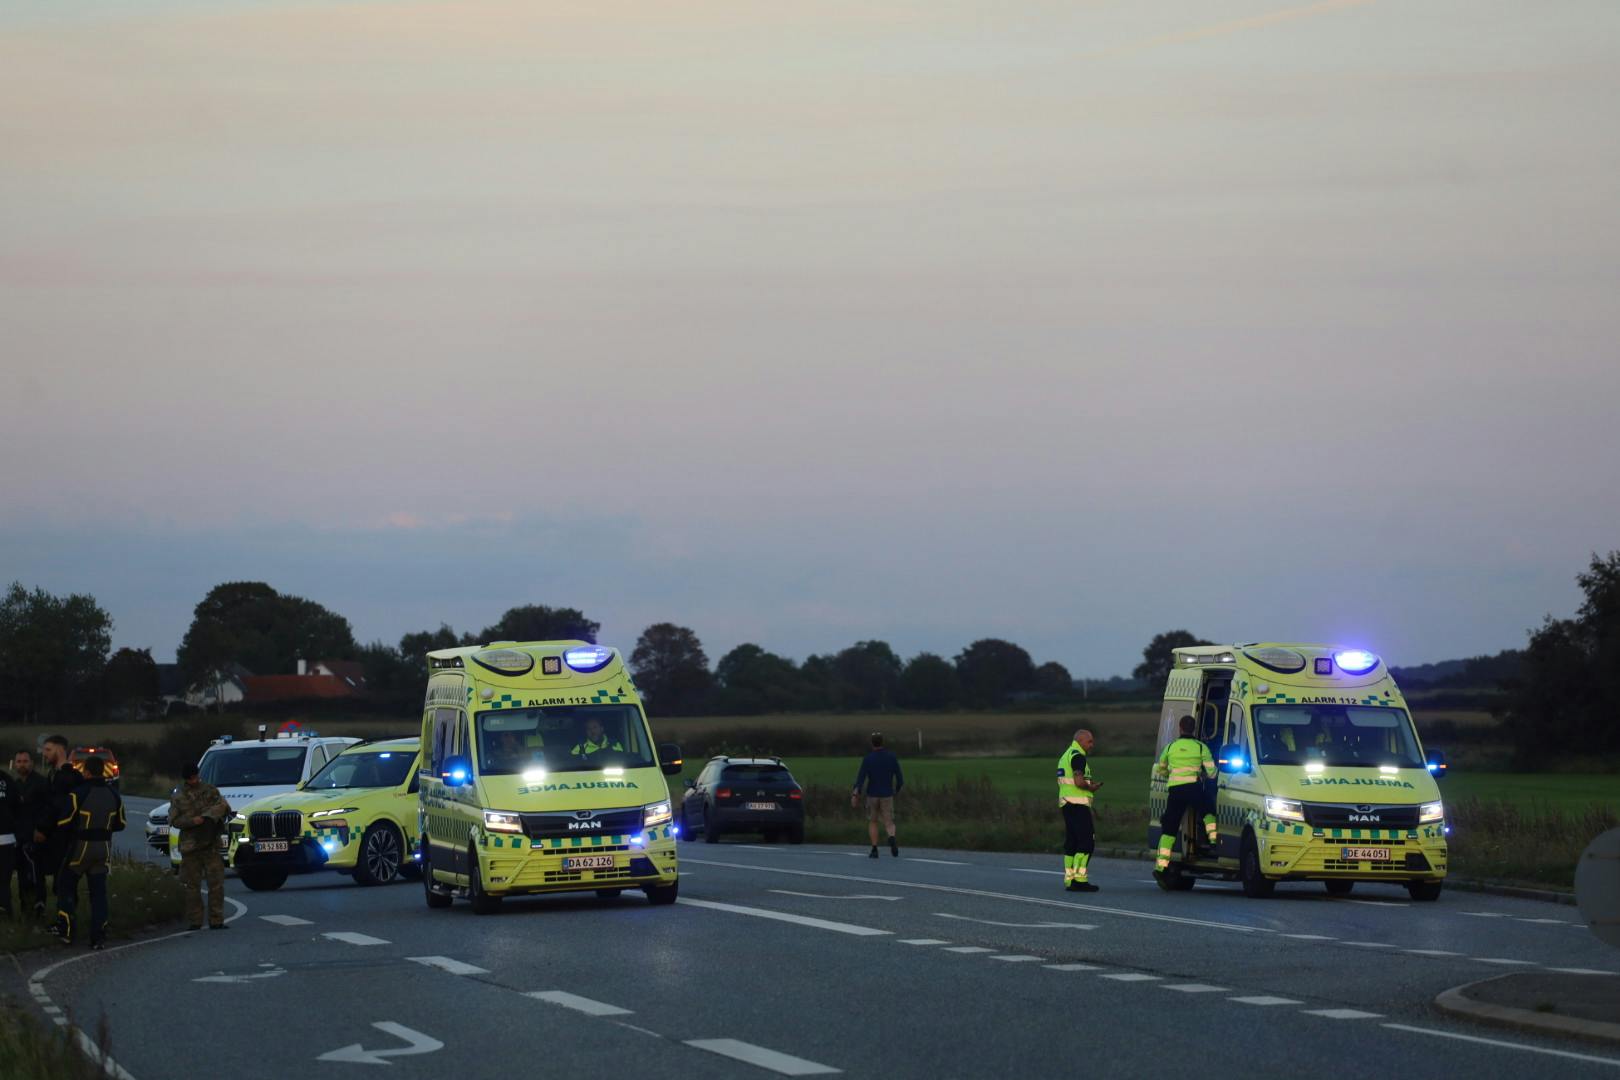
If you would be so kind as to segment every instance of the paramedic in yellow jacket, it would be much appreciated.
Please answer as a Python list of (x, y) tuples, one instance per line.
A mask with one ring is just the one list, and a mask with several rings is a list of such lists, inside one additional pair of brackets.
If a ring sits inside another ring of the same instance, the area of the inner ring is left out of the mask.
[(1099, 891), (1099, 887), (1089, 881), (1089, 861), (1094, 849), (1094, 823), (1092, 813), (1092, 798), (1103, 782), (1091, 778), (1088, 755), (1095, 743), (1091, 731), (1079, 729), (1070, 745), (1059, 758), (1057, 769), (1058, 793), (1065, 826), (1064, 862), (1065, 870), (1065, 888), (1070, 891), (1092, 892)]
[(1182, 716), (1179, 722), (1180, 736), (1166, 746), (1154, 768), (1155, 776), (1167, 781), (1168, 797), (1166, 810), (1160, 821), (1161, 833), (1155, 866), (1157, 872), (1168, 868), (1184, 815), (1189, 808), (1203, 810), (1202, 818), (1209, 842), (1213, 845), (1218, 843), (1217, 820), (1202, 783), (1204, 776), (1213, 779), (1216, 775), (1216, 768), (1208, 747), (1193, 736), (1197, 725), (1192, 716)]

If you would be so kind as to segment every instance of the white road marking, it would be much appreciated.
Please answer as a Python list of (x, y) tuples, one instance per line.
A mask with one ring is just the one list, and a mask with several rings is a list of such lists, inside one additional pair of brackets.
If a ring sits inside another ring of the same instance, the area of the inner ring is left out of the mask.
[(261, 920), (278, 925), (290, 927), (294, 926), (313, 925), (312, 921), (293, 916), (281, 914), (258, 916)]
[(1093, 930), (1097, 927), (1092, 924), (1061, 923), (1057, 922), (1025, 923), (1002, 922), (975, 918), (947, 913), (932, 913), (937, 917), (959, 920), (1000, 927), (1011, 928), (1064, 928), (1084, 930)]
[(1280, 935), (1283, 937), (1298, 940), (1331, 941), (1337, 940), (1329, 936), (1316, 934), (1290, 933)]
[(365, 946), (388, 945), (389, 941), (361, 933), (353, 932), (326, 932), (322, 936), (331, 940), (359, 946)]
[(1273, 996), (1262, 995), (1233, 997), (1226, 1000), (1235, 1002), (1259, 1006), (1295, 1005), (1304, 1003), (1299, 1000)]
[(1384, 1028), (1481, 1044), (1578, 1060), (1620, 1068), (1620, 1058), (1602, 1057), (1532, 1045), (1419, 1027), (1396, 1023), (1384, 1023)]
[(1088, 914), (1103, 913), (1197, 927), (1219, 929), (1243, 933), (1274, 933), (1265, 928), (1166, 915), (1023, 895), (918, 882), (878, 879), (867, 877), (753, 864), (738, 864), (713, 860), (688, 858), (687, 862), (754, 872), (773, 873), (875, 884), (890, 888), (910, 888), (1049, 906)]
[(737, 1060), (787, 1076), (824, 1075), (841, 1073), (839, 1069), (734, 1039), (686, 1040), (685, 1045)]
[(947, 940), (926, 938), (919, 938), (915, 939), (899, 939), (899, 943), (917, 946), (928, 946), (949, 944)]
[(1133, 982), (1156, 981), (1160, 980), (1162, 976), (1140, 973), (1116, 973), (1099, 976), (1102, 978), (1125, 982)]
[(775, 889), (767, 891), (777, 894), (808, 898), (829, 899), (864, 900), (891, 901), (900, 901), (902, 897), (894, 896), (867, 894), (824, 894)]
[(1612, 971), (1574, 967), (1551, 967), (1547, 969), (1555, 972), (1584, 975), (1613, 975), (1617, 973)]
[(1389, 943), (1362, 941), (1345, 941), (1343, 944), (1354, 947), (1375, 948), (1394, 948)]
[(411, 1056), (429, 1053), (442, 1049), (444, 1044), (438, 1040), (392, 1021), (373, 1022), (371, 1026), (385, 1033), (405, 1041), (408, 1046), (388, 1049), (366, 1050), (359, 1042), (318, 1056), (315, 1060), (389, 1065), (388, 1057)]
[(1432, 949), (1407, 949), (1406, 952), (1411, 954), (1418, 955), (1441, 957), (1453, 957), (1462, 956), (1463, 954), (1458, 952), (1452, 951)]
[(1532, 962), (1523, 960), (1503, 958), (1490, 958), (1476, 957), (1477, 962), (1500, 965), (1523, 966), (1534, 966)]
[(467, 975), (488, 974), (486, 969), (444, 956), (419, 956), (417, 957), (406, 957), (409, 961), (440, 969), (454, 975)]
[(890, 936), (890, 931), (788, 913), (704, 900), (681, 898), (676, 902), (686, 905), (785, 922), (858, 936)]
[(1062, 871), (1024, 868), (1009, 868), (1014, 872), (1019, 872), (1036, 874), (1057, 875), (1061, 876)]
[(1550, 918), (1536, 918), (1516, 917), (1516, 921), (1533, 924), (1566, 925), (1573, 925), (1570, 921)]
[(1338, 1020), (1347, 1020), (1377, 1018), (1383, 1015), (1346, 1008), (1330, 1008), (1317, 1010), (1303, 1010), (1304, 1014), (1318, 1016)]
[(964, 862), (936, 859), (924, 858), (909, 856), (909, 861), (915, 863), (924, 863), (937, 865), (958, 866), (970, 865)]
[(244, 983), (277, 977), (286, 974), (286, 970), (278, 967), (273, 967), (268, 970), (258, 972), (229, 975), (222, 971), (208, 976), (194, 978), (192, 982), (207, 983)]
[(1189, 993), (1225, 992), (1229, 989), (1213, 985), (1197, 983), (1185, 983), (1183, 984), (1167, 984), (1160, 988), (1175, 991)]
[(990, 953), (994, 951), (993, 949), (975, 946), (957, 946), (944, 949), (943, 951), (961, 954), (967, 954)]
[(1461, 915), (1468, 916), (1486, 918), (1503, 918), (1507, 917), (1504, 913), (1471, 911), (1469, 912), (1460, 912)]
[(616, 1025), (656, 1038), (662, 1039), (664, 1036), (658, 1032), (623, 1021), (613, 1021)]
[(1377, 901), (1356, 899), (1347, 899), (1339, 898), (1337, 902), (1351, 903), (1369, 906), (1392, 907), (1410, 907), (1410, 902)]
[(1031, 955), (1010, 954), (1006, 955), (993, 955), (986, 958), (997, 961), (1012, 963), (1029, 962), (1037, 962), (1044, 958)]
[(1043, 965), (1050, 970), (1072, 972), (1102, 970), (1101, 966), (1097, 965), (1081, 963), (1067, 963), (1065, 964), (1053, 964)]
[(548, 991), (528, 992), (526, 996), (594, 1016), (616, 1016), (631, 1015), (633, 1011), (616, 1006), (562, 991)]

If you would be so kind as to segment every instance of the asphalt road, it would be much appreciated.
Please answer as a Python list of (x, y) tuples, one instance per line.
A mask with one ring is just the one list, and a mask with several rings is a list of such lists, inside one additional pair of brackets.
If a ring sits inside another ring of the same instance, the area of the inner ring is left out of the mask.
[(1620, 953), (1596, 943), (1568, 906), (1451, 892), (1435, 904), (1410, 904), (1403, 889), (1359, 887), (1350, 899), (1331, 899), (1317, 886), (1282, 887), (1274, 901), (1248, 901), (1233, 886), (1201, 884), (1190, 894), (1161, 893), (1143, 862), (1096, 860), (1094, 876), (1104, 891), (1083, 897), (1063, 892), (1056, 858), (925, 850), (870, 861), (860, 848), (685, 844), (681, 904), (653, 909), (635, 892), (607, 902), (588, 894), (507, 901), (499, 915), (476, 917), (465, 903), (430, 912), (416, 883), (366, 889), (335, 873), (296, 879), (277, 893), (248, 893), (231, 880), (231, 930), (181, 934), (98, 954), (41, 955), (40, 968), (77, 955), (36, 982), (40, 994), (92, 1032), (104, 1015), (121, 1075), (150, 1080), (186, 1074), (239, 1078), (367, 1076), (385, 1067), (402, 1076), (442, 1077), (447, 1072), (585, 1077), (678, 1070), (704, 1076), (817, 1075), (960, 1077), (1050, 1075), (1291, 1076), (1324, 1070), (1510, 1078), (1602, 1075), (1620, 1066), (1620, 1053), (1475, 1026), (1438, 1014), (1429, 1003), (1443, 989), (1509, 971), (1620, 971)]

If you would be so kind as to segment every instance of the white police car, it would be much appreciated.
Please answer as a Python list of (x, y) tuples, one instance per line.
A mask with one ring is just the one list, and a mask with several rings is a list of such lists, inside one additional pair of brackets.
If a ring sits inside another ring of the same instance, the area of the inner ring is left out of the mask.
[[(260, 797), (292, 791), (319, 771), (347, 747), (362, 741), (358, 738), (321, 736), (317, 733), (281, 733), (269, 739), (262, 728), (258, 740), (237, 740), (225, 735), (211, 743), (199, 763), (199, 779), (216, 787), (235, 810)], [(167, 851), (172, 865), (179, 865), (178, 837), (169, 820), (170, 804), (165, 802), (149, 812), (145, 832), (147, 843), (158, 851)], [(229, 837), (222, 834), (222, 851)]]

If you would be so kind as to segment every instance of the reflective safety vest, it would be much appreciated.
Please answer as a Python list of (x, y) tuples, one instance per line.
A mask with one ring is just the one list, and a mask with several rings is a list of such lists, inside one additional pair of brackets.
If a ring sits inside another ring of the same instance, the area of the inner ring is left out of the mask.
[(611, 741), (604, 736), (601, 742), (593, 742), (588, 739), (574, 746), (571, 752), (573, 756), (588, 756), (605, 751), (624, 752), (623, 747), (619, 742)]
[(1091, 780), (1088, 755), (1077, 743), (1073, 742), (1059, 757), (1057, 770), (1059, 802), (1091, 806), (1093, 792), (1073, 784), (1076, 778)]
[(1201, 741), (1188, 737), (1179, 737), (1165, 747), (1155, 767), (1155, 773), (1172, 787), (1195, 782), (1199, 779), (1201, 772), (1211, 778), (1216, 776), (1216, 767), (1208, 747)]

